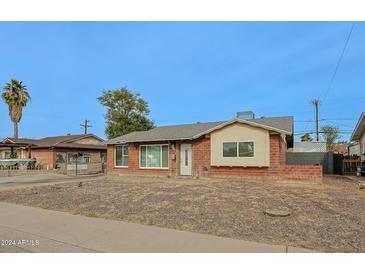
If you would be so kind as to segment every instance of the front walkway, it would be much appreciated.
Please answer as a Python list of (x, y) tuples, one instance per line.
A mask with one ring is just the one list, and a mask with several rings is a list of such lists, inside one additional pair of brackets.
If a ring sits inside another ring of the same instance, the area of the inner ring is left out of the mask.
[[(308, 252), (308, 250), (298, 248), (250, 242), (202, 234), (130, 223), (82, 216), (66, 213), (5, 203), (0, 203), (0, 252), (282, 252)], [(28, 240), (17, 246), (9, 246), (9, 240)]]

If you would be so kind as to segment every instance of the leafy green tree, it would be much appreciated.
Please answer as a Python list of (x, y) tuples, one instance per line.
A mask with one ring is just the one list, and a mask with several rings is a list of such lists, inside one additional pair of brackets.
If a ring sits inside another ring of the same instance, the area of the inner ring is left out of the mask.
[(334, 151), (336, 142), (340, 137), (339, 131), (338, 127), (333, 126), (329, 125), (324, 125), (326, 126), (322, 126), (320, 131), (323, 138), (326, 142), (328, 151)]
[(313, 139), (309, 133), (307, 133), (303, 134), (300, 138), (301, 138), (301, 142), (309, 142), (313, 141)]
[(141, 131), (148, 130), (154, 127), (154, 123), (147, 117), (150, 111), (147, 102), (141, 98), (139, 93), (133, 93), (124, 87), (119, 89), (104, 91), (102, 95), (96, 99), (104, 106), (107, 107), (107, 112), (105, 116), (106, 122), (106, 126), (105, 133), (109, 139), (113, 138), (135, 131)]
[(4, 101), (8, 106), (9, 111), (9, 115), (14, 125), (14, 138), (18, 138), (18, 124), (22, 117), (22, 112), (23, 108), (27, 105), (31, 98), (27, 90), (27, 88), (22, 81), (11, 79), (9, 83), (6, 84), (3, 90), (2, 97)]

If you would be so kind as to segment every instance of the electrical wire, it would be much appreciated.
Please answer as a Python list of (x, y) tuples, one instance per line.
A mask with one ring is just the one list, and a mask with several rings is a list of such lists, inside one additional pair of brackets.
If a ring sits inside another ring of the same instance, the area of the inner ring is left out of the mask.
[(322, 101), (322, 105), (324, 103), (330, 90), (332, 86), (338, 70), (342, 60), (347, 47), (352, 33), (355, 25), (355, 21), (354, 23), (353, 21), (348, 35), (346, 39), (345, 44), (338, 60), (333, 74), (331, 78)]

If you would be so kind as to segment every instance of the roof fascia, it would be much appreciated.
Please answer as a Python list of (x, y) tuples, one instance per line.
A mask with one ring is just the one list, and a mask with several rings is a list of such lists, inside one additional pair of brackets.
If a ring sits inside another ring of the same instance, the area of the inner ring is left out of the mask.
[(351, 139), (349, 140), (354, 141), (354, 139), (355, 141), (354, 136), (356, 133), (359, 127), (361, 122), (364, 118), (365, 116), (365, 112), (362, 112), (362, 113), (353, 132), (351, 136)]
[(219, 125), (215, 127), (198, 134), (192, 137), (194, 138), (191, 139), (195, 139), (200, 137), (204, 135), (214, 131), (220, 129), (229, 125), (237, 122), (243, 124), (251, 125), (252, 126), (261, 128), (272, 131), (285, 134), (288, 135), (289, 135), (293, 134), (287, 131), (264, 125), (257, 123), (241, 119), (236, 118)]

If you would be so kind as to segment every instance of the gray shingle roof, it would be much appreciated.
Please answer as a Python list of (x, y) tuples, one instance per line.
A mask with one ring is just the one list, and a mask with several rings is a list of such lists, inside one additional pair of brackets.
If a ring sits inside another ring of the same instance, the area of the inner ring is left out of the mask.
[[(198, 135), (224, 124), (230, 121), (220, 121), (218, 122), (199, 123), (193, 124), (189, 124), (166, 126), (157, 127), (148, 131), (133, 132), (110, 140), (104, 143), (109, 144), (136, 142), (166, 141), (173, 140), (188, 140), (196, 138)], [(277, 117), (265, 118), (251, 119), (246, 121), (255, 123), (259, 125), (265, 126), (292, 134), (293, 130), (293, 117), (289, 116), (283, 117)]]
[(104, 144), (100, 145), (92, 144), (87, 144), (71, 143), (74, 141), (87, 137), (93, 137), (102, 141), (104, 140), (93, 134), (72, 134), (68, 135), (56, 136), (47, 137), (39, 139), (21, 138), (13, 138), (9, 137), (4, 140), (0, 143), (7, 143), (11, 142), (11, 143), (27, 145), (31, 145), (36, 148), (62, 147), (77, 148), (87, 148), (104, 149), (106, 148)]
[(259, 124), (271, 127), (289, 132), (292, 134), (293, 132), (293, 116), (283, 116), (281, 117), (274, 117), (262, 118), (252, 119), (248, 120)]

